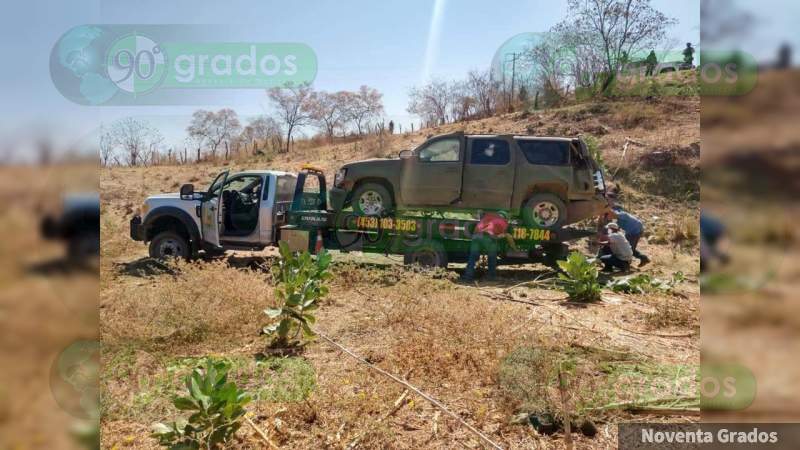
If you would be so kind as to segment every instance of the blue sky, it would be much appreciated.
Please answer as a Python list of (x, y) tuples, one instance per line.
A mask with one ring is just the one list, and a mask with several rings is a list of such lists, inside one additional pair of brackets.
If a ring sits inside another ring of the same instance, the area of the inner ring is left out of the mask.
[[(408, 88), (420, 83), (426, 70), (431, 76), (448, 79), (463, 77), (470, 69), (488, 68), (495, 52), (507, 39), (519, 33), (545, 31), (566, 14), (565, 4), (557, 1), (511, 1), (440, 0), (437, 30), (430, 39), (435, 2), (422, 0), (388, 1), (316, 1), (288, 2), (229, 0), (223, 1), (50, 1), (5, 2), (0, 20), (0, 52), (5, 62), (0, 73), (0, 152), (14, 150), (23, 157), (30, 141), (46, 132), (59, 147), (79, 143), (102, 123), (130, 115), (147, 118), (160, 127), (170, 143), (179, 141), (189, 116), (196, 106), (89, 107), (71, 103), (60, 95), (50, 79), (48, 60), (52, 46), (65, 31), (80, 24), (212, 24), (233, 25), (239, 35), (258, 42), (304, 42), (316, 52), (319, 68), (314, 88), (325, 90), (357, 89), (363, 83), (383, 92), (387, 117), (407, 126), (413, 118), (406, 113)], [(678, 25), (669, 30), (669, 36), (680, 42), (699, 41), (699, 3), (695, 0), (653, 0), (654, 7), (679, 20)], [(226, 103), (243, 117), (268, 112), (266, 97), (261, 90), (226, 91)]]

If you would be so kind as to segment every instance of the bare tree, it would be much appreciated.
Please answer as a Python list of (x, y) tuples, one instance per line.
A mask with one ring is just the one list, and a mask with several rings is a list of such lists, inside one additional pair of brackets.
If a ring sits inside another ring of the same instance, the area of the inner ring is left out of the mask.
[(105, 128), (102, 124), (100, 128), (99, 139), (99, 149), (102, 166), (108, 167), (115, 149), (115, 146), (113, 140), (113, 136), (110, 130), (105, 129)]
[(410, 90), (409, 95), (409, 104), (407, 111), (422, 118), (424, 122), (439, 125), (446, 123), (448, 112), (452, 98), (448, 84), (444, 81), (438, 80), (433, 80), (428, 83), (420, 87), (415, 87)]
[(605, 70), (608, 75), (604, 84), (604, 89), (610, 85), (624, 60), (623, 54), (632, 55), (648, 48), (653, 49), (665, 38), (667, 28), (678, 22), (652, 7), (649, 0), (567, 0), (569, 15), (557, 28), (564, 29), (569, 28), (589, 42), (596, 43), (602, 52)]
[(270, 142), (275, 147), (279, 148), (282, 141), (281, 134), (282, 132), (278, 123), (274, 118), (262, 115), (254, 118), (250, 120), (243, 130), (242, 135), (246, 142), (253, 142), (253, 153), (257, 152), (257, 141), (263, 142), (265, 146)]
[(347, 117), (349, 97), (346, 92), (341, 91), (334, 93), (330, 93), (322, 91), (313, 93), (310, 105), (311, 118), (325, 133), (329, 141), (333, 140), (336, 130), (342, 128)]
[(126, 163), (131, 166), (136, 166), (140, 164), (145, 164), (155, 151), (163, 140), (163, 138), (159, 132), (147, 122), (139, 120), (130, 117), (121, 119), (113, 123), (110, 130), (110, 141), (116, 147), (122, 150)]
[(296, 127), (305, 125), (309, 122), (311, 115), (310, 110), (311, 102), (311, 98), (313, 91), (309, 84), (305, 83), (298, 85), (292, 83), (288, 83), (282, 87), (271, 88), (267, 92), (269, 98), (272, 102), (285, 126), (286, 138), (286, 143), (285, 152), (289, 152), (292, 141), (292, 134)]
[(453, 121), (462, 121), (467, 119), (476, 114), (477, 102), (470, 92), (466, 81), (454, 81), (450, 83), (449, 89), (451, 98), (450, 105), (450, 116)]
[[(208, 145), (212, 158), (216, 158), (216, 153), (220, 144), (226, 143), (226, 160), (228, 156), (227, 152), (228, 144), (234, 135), (240, 131), (241, 127), (237, 114), (232, 109), (224, 108), (216, 112), (204, 110), (198, 110), (194, 112), (190, 124), (187, 128), (187, 132), (198, 144), (198, 148), (204, 143)], [(198, 161), (200, 157), (199, 148), (198, 150)]]
[(359, 135), (362, 135), (364, 129), (371, 121), (380, 117), (384, 111), (382, 100), (382, 94), (375, 89), (362, 84), (357, 92), (350, 92), (343, 94), (342, 98), (346, 106), (345, 111), (346, 117), (354, 124)]
[(496, 108), (497, 97), (499, 93), (499, 82), (493, 81), (491, 70), (473, 70), (468, 73), (466, 81), (466, 88), (470, 94), (475, 100), (479, 115), (483, 117), (491, 116), (495, 112)]

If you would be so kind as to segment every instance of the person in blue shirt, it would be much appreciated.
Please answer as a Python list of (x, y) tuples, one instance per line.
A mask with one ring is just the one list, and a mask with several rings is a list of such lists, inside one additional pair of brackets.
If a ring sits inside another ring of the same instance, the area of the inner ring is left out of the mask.
[(639, 267), (643, 266), (651, 261), (648, 257), (640, 252), (637, 248), (638, 243), (644, 230), (644, 226), (641, 220), (634, 215), (627, 212), (619, 205), (614, 205), (608, 213), (609, 218), (613, 219), (625, 233), (625, 236), (633, 252), (633, 256), (640, 260)]
[(715, 261), (719, 261), (723, 264), (727, 264), (729, 260), (728, 254), (720, 250), (718, 246), (721, 240), (725, 237), (726, 233), (725, 225), (715, 217), (701, 210), (700, 223), (700, 266), (701, 272), (705, 272), (709, 265)]

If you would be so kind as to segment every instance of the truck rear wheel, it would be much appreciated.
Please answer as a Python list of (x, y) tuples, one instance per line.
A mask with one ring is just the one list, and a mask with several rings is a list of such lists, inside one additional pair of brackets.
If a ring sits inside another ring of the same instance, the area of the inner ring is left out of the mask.
[(386, 212), (391, 211), (394, 207), (391, 194), (386, 187), (378, 183), (370, 182), (366, 182), (355, 189), (352, 195), (351, 203), (355, 212), (360, 215), (382, 215)]
[(522, 212), (523, 221), (526, 226), (550, 229), (556, 229), (561, 227), (566, 221), (566, 207), (563, 200), (556, 195), (551, 193), (536, 193), (525, 202)]
[(167, 260), (173, 258), (178, 258), (189, 259), (190, 251), (189, 242), (181, 235), (173, 231), (164, 231), (157, 234), (150, 243), (149, 248), (149, 253), (150, 257), (160, 260)]
[(404, 265), (418, 265), (424, 268), (432, 268), (437, 267), (446, 268), (448, 264), (447, 254), (444, 249), (441, 243), (434, 241), (428, 241), (412, 248), (407, 249), (404, 255)]

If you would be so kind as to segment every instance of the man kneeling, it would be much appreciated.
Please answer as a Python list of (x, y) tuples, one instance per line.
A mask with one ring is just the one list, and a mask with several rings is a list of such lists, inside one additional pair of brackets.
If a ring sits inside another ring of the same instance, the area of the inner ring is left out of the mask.
[(598, 254), (598, 258), (604, 265), (603, 272), (611, 272), (616, 268), (622, 271), (626, 271), (630, 269), (630, 264), (633, 257), (633, 251), (627, 239), (616, 222), (610, 222), (606, 225), (607, 235), (607, 241), (601, 242), (603, 245)]

